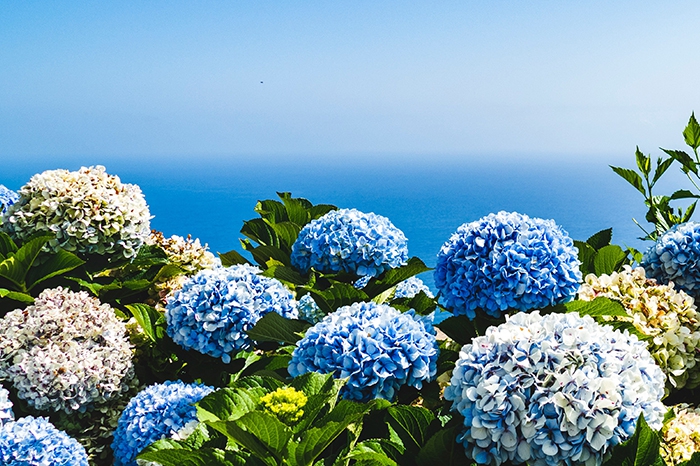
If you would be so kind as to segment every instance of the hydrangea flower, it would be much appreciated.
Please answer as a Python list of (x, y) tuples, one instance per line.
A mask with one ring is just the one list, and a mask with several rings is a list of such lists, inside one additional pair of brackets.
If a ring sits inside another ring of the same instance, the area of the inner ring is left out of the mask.
[(181, 288), (167, 299), (165, 315), (167, 322), (167, 334), (178, 344), (187, 349), (192, 349), (214, 357), (220, 357), (226, 363), (230, 362), (232, 352), (250, 348), (253, 343), (246, 332), (256, 324), (259, 319), (269, 312), (276, 312), (285, 317), (294, 318), (298, 316), (296, 304), (291, 293), (282, 283), (277, 280), (259, 275), (260, 269), (247, 265), (237, 265), (225, 268), (206, 269), (187, 279)]
[(299, 298), (297, 307), (299, 320), (300, 319), (304, 320), (312, 324), (315, 324), (319, 322), (327, 315), (321, 310), (313, 299), (309, 293)]
[(349, 378), (342, 392), (346, 399), (366, 401), (376, 398), (393, 399), (401, 386), (406, 385), (419, 388), (435, 376), (437, 368), (438, 347), (434, 334), (427, 330), (424, 322), (407, 313), (402, 313), (387, 305), (366, 302), (342, 307), (327, 316), (319, 323), (307, 330), (304, 338), (298, 341), (288, 368), (289, 373), (294, 377), (307, 372), (333, 373), (336, 378)]
[(428, 287), (420, 278), (413, 276), (399, 283), (396, 287), (394, 295), (395, 298), (412, 298), (419, 294), (422, 291), (429, 297), (433, 298), (434, 296)]
[(677, 287), (685, 291), (696, 299), (700, 296), (700, 222), (688, 222), (674, 226), (658, 238), (656, 242), (644, 254), (641, 264), (645, 269), (648, 276), (664, 284), (674, 282)]
[(131, 347), (127, 339), (125, 325), (116, 317), (113, 309), (85, 292), (75, 292), (59, 287), (45, 290), (35, 299), (34, 304), (22, 309), (11, 311), (0, 320), (0, 379), (11, 384), (19, 397), (27, 401), (33, 408), (42, 411), (82, 412), (96, 404), (103, 403), (128, 389), (129, 383), (134, 376)]
[(689, 460), (694, 453), (700, 451), (700, 408), (693, 408), (687, 404), (680, 404), (673, 407), (675, 417), (668, 422), (663, 428), (661, 434), (661, 455), (668, 466), (676, 466)]
[(12, 421), (15, 419), (13, 409), (12, 411), (13, 403), (9, 399), (9, 392), (4, 388), (0, 385), (0, 427), (4, 424)]
[(191, 275), (203, 269), (209, 269), (221, 265), (221, 261), (208, 250), (208, 245), (201, 245), (199, 238), (193, 239), (190, 234), (186, 238), (176, 235), (166, 238), (161, 232), (153, 230), (146, 240), (146, 244), (161, 247), (166, 254), (170, 262), (181, 268), (186, 275)]
[(282, 387), (261, 397), (260, 402), (264, 409), (274, 415), (282, 422), (288, 425), (292, 425), (300, 420), (304, 413), (303, 409), (306, 404), (308, 399), (304, 393), (292, 387)]
[(1, 220), (2, 215), (6, 213), (7, 209), (13, 204), (19, 200), (19, 195), (15, 192), (11, 190), (0, 184), (0, 220)]
[(498, 212), (473, 222), (462, 224), (440, 250), (434, 274), (436, 286), (440, 291), (446, 304), (454, 313), (467, 315), (471, 319), (475, 318), (477, 309), (483, 309), (488, 315), (499, 317), (508, 309), (527, 311), (567, 301), (575, 294), (581, 280), (577, 250), (568, 234), (553, 221), (530, 217), (517, 213)]
[(623, 271), (597, 277), (592, 274), (587, 276), (579, 291), (579, 299), (590, 301), (599, 296), (603, 296), (620, 301), (629, 315), (628, 319), (618, 317), (614, 320), (626, 320), (634, 325), (637, 330), (652, 338), (647, 342), (649, 351), (667, 376), (671, 386), (675, 388), (694, 388), (700, 384), (700, 315), (697, 311), (693, 298), (682, 291), (675, 290), (672, 283), (668, 285), (660, 285), (646, 278), (644, 269), (640, 267), (634, 269), (626, 265)]
[(118, 426), (115, 432), (112, 447), (114, 454), (115, 466), (137, 466), (136, 457), (145, 447), (160, 439), (176, 437), (182, 429), (189, 429), (191, 425), (197, 421), (195, 404), (215, 389), (211, 387), (198, 384), (186, 384), (180, 381), (167, 381), (162, 384), (152, 385), (143, 390), (131, 400), (124, 410), (118, 422)]
[(463, 347), (444, 396), (453, 402), (451, 409), (464, 416), (464, 430), (457, 438), (465, 447), (466, 455), (478, 463), (497, 466), (507, 462), (537, 466), (600, 464), (609, 448), (623, 441), (633, 434), (639, 414), (643, 414), (651, 428), (660, 429), (666, 409), (660, 401), (664, 394), (665, 375), (654, 362), (645, 345), (634, 336), (598, 324), (589, 316), (581, 317), (576, 313), (540, 315), (539, 311), (514, 314), (503, 324), (489, 328), (486, 333)]
[(402, 231), (397, 228), (385, 217), (371, 213), (364, 213), (354, 209), (339, 209), (328, 213), (304, 226), (292, 247), (291, 260), (293, 266), (305, 272), (313, 268), (321, 272), (348, 272), (363, 276), (376, 277), (385, 271), (406, 264), (408, 257), (407, 239)]
[(45, 418), (41, 417), (36, 418), (29, 416), (0, 426), (0, 464), (7, 466), (88, 466), (87, 454), (82, 446), (64, 432), (57, 429)]
[(22, 241), (39, 234), (47, 234), (56, 236), (48, 244), (48, 248), (54, 251), (60, 248), (77, 253), (124, 257), (128, 259), (134, 257), (150, 233), (150, 212), (139, 186), (128, 184), (122, 184), (119, 177), (107, 174), (101, 165), (72, 172), (65, 170), (51, 170), (35, 175), (19, 191), (20, 199), (10, 207), (4, 218), (3, 227), (8, 234)]

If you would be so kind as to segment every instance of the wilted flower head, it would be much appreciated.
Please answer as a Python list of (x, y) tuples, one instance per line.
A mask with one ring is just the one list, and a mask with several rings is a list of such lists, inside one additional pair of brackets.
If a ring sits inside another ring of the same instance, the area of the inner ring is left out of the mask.
[(427, 285), (419, 278), (414, 276), (407, 279), (399, 283), (396, 287), (394, 295), (395, 298), (412, 298), (419, 294), (422, 290), (428, 297), (434, 297)]
[(647, 341), (649, 351), (667, 376), (672, 388), (693, 388), (700, 384), (700, 318), (693, 299), (683, 291), (677, 291), (671, 285), (660, 285), (646, 278), (644, 269), (640, 267), (634, 269), (626, 265), (623, 271), (597, 277), (592, 274), (587, 276), (579, 291), (579, 298), (583, 300), (591, 300), (599, 296), (603, 296), (620, 301), (630, 318), (618, 317), (610, 319), (628, 321), (634, 325), (637, 330), (652, 338)]
[(282, 422), (286, 424), (291, 425), (300, 420), (304, 413), (303, 409), (308, 400), (306, 396), (303, 392), (299, 391), (292, 387), (279, 388), (261, 397), (260, 402), (264, 409), (277, 417)]
[(572, 465), (576, 464), (599, 465), (609, 448), (623, 441), (633, 434), (638, 417), (642, 413), (653, 430), (661, 427), (665, 409), (660, 400), (664, 394), (664, 374), (655, 364), (644, 344), (635, 337), (598, 324), (589, 316), (582, 317), (574, 313), (541, 315), (535, 312), (516, 314), (463, 347), (444, 396), (453, 402), (452, 409), (463, 415), (465, 429), (457, 440), (464, 444), (467, 456), (480, 464), (497, 466), (506, 462), (536, 466)]
[(304, 226), (292, 248), (291, 259), (292, 265), (305, 272), (313, 268), (321, 272), (348, 272), (363, 276), (376, 277), (385, 271), (406, 264), (408, 257), (407, 239), (402, 231), (397, 228), (385, 217), (371, 213), (364, 213), (354, 209), (339, 209), (328, 213)]
[(246, 332), (256, 324), (259, 319), (269, 312), (276, 312), (284, 317), (297, 318), (296, 304), (291, 293), (282, 283), (277, 280), (259, 275), (260, 269), (247, 265), (236, 265), (225, 268), (206, 269), (187, 279), (181, 288), (168, 298), (166, 307), (167, 333), (176, 343), (187, 349), (192, 349), (214, 357), (220, 357), (226, 363), (230, 362), (232, 352), (250, 348), (252, 343)]
[(645, 269), (648, 276), (662, 283), (666, 284), (672, 281), (675, 285), (695, 298), (700, 297), (700, 222), (688, 222), (674, 226), (658, 238), (656, 242), (644, 254), (641, 264)]
[(212, 387), (196, 384), (186, 384), (180, 381), (167, 381), (162, 384), (152, 385), (143, 390), (131, 400), (124, 410), (118, 422), (118, 426), (114, 434), (114, 439), (112, 446), (116, 466), (137, 466), (136, 457), (145, 447), (158, 440), (165, 438), (173, 438), (183, 429), (192, 423), (197, 421), (195, 403), (199, 402), (205, 396), (214, 391)]
[(10, 206), (19, 200), (19, 195), (15, 192), (11, 190), (0, 184), (0, 222), (1, 224), (2, 216)]
[(0, 464), (7, 466), (88, 466), (88, 457), (83, 447), (64, 432), (57, 429), (45, 418), (41, 417), (36, 418), (29, 416), (0, 426)]
[(320, 322), (324, 318), (326, 314), (321, 310), (313, 299), (309, 293), (299, 298), (297, 306), (299, 319), (301, 319), (313, 324)]
[(134, 257), (150, 233), (150, 216), (147, 204), (139, 187), (131, 184), (122, 184), (117, 176), (107, 174), (101, 165), (72, 172), (65, 170), (51, 170), (35, 175), (19, 190), (20, 198), (6, 213), (3, 228), (13, 237), (23, 241), (39, 234), (46, 234), (55, 236), (48, 244), (49, 249), (56, 250), (60, 248), (73, 252), (130, 258)]
[(6, 423), (14, 420), (14, 414), (12, 409), (13, 403), (9, 399), (9, 392), (0, 385), (0, 426)]
[(376, 398), (393, 399), (401, 386), (406, 385), (419, 388), (435, 376), (437, 368), (438, 346), (434, 335), (426, 329), (424, 322), (410, 314), (400, 312), (390, 306), (368, 302), (345, 306), (328, 315), (319, 323), (307, 330), (304, 338), (298, 341), (288, 368), (290, 374), (294, 377), (307, 372), (333, 373), (336, 378), (349, 378), (342, 392), (344, 398), (365, 401)]
[(0, 379), (12, 385), (20, 398), (24, 399), (34, 408), (41, 411), (84, 411), (96, 404), (102, 403), (126, 390), (134, 374), (131, 348), (126, 337), (124, 324), (116, 317), (112, 308), (83, 292), (74, 292), (59, 287), (44, 290), (27, 309), (11, 311), (0, 320)]
[(442, 247), (438, 254), (436, 268), (434, 273), (436, 286), (440, 291), (447, 306), (456, 314), (464, 314), (473, 319), (476, 315), (476, 309), (482, 309), (491, 316), (499, 317), (508, 309), (526, 311), (567, 301), (575, 294), (581, 280), (577, 250), (568, 234), (553, 221), (530, 217), (517, 213), (498, 212), (471, 223), (464, 223)]
[(162, 232), (153, 230), (146, 240), (146, 244), (158, 246), (165, 252), (170, 262), (184, 270), (184, 274), (191, 275), (203, 269), (208, 269), (221, 265), (220, 260), (209, 251), (207, 245), (202, 246), (198, 238), (194, 239), (189, 235), (185, 238), (175, 235), (165, 238)]
[(693, 408), (686, 404), (681, 404), (672, 407), (675, 417), (668, 422), (663, 428), (661, 434), (661, 455), (668, 466), (676, 466), (689, 460), (694, 452), (700, 452), (700, 408)]

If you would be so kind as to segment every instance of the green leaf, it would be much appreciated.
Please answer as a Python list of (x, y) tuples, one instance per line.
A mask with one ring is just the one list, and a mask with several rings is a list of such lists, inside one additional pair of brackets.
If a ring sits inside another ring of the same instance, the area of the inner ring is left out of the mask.
[(41, 236), (32, 239), (27, 242), (11, 256), (0, 262), (0, 276), (7, 279), (17, 286), (18, 291), (27, 291), (25, 280), (30, 268), (36, 259), (42, 248), (53, 236)]
[(687, 145), (691, 147), (695, 150), (700, 146), (700, 124), (698, 124), (693, 112), (686, 127), (683, 132), (684, 138)]
[(457, 343), (463, 345), (471, 342), (472, 339), (477, 335), (476, 330), (472, 321), (464, 315), (456, 315), (458, 316), (449, 317), (441, 323), (436, 326), (446, 334), (446, 335)]
[(432, 466), (436, 465), (445, 466), (452, 466), (465, 465), (464, 449), (455, 439), (460, 429), (458, 426), (437, 431), (425, 444), (421, 449), (416, 457), (416, 462), (417, 466)]
[(268, 261), (272, 259), (278, 261), (286, 266), (290, 266), (290, 260), (289, 256), (276, 246), (260, 246), (256, 247), (251, 247), (246, 249), (251, 253), (255, 261), (265, 269)]
[(268, 341), (289, 343), (294, 344), (301, 339), (304, 333), (312, 325), (307, 322), (299, 320), (288, 319), (274, 312), (267, 312), (256, 324), (253, 328), (248, 330), (247, 333), (250, 338), (257, 341)]
[(319, 204), (313, 206), (309, 208), (310, 220), (316, 219), (322, 216), (331, 211), (339, 209), (336, 206), (327, 204)]
[(6, 298), (24, 303), (31, 304), (34, 302), (34, 298), (30, 295), (23, 293), (15, 291), (8, 290), (0, 287), (0, 298)]
[(657, 164), (654, 176), (652, 182), (655, 184), (660, 178), (668, 169), (672, 165), (675, 160), (673, 157), (663, 160), (660, 156), (657, 160)]
[[(266, 462), (273, 465), (282, 460), (283, 452), (292, 435), (291, 429), (285, 425), (274, 416), (261, 411), (252, 411), (245, 414), (236, 420), (230, 421), (221, 421), (207, 422), (210, 426), (222, 433), (232, 440), (248, 449)], [(277, 461), (272, 460), (272, 455)]]
[(240, 253), (235, 250), (232, 250), (225, 253), (220, 253), (218, 254), (224, 267), (228, 267), (233, 265), (246, 264), (250, 264), (250, 261), (243, 257)]
[(609, 228), (600, 231), (596, 233), (587, 239), (586, 242), (589, 245), (596, 251), (606, 246), (611, 244), (613, 228)]
[(307, 281), (301, 274), (291, 267), (286, 266), (282, 265), (276, 265), (270, 267), (264, 271), (263, 275), (296, 285), (303, 285), (307, 283)]
[(205, 397), (197, 403), (197, 416), (200, 421), (216, 421), (220, 420), (224, 421), (235, 420), (252, 411), (258, 406), (260, 397), (268, 391), (261, 387), (256, 388), (225, 388), (219, 389)]
[(611, 457), (603, 464), (606, 466), (617, 466), (621, 465), (640, 466), (659, 466), (664, 464), (660, 456), (659, 446), (660, 442), (658, 434), (650, 428), (644, 419), (643, 415), (639, 416), (634, 434), (626, 441), (613, 447)]
[(335, 395), (327, 392), (333, 390), (334, 382), (334, 378), (332, 373), (325, 374), (314, 372), (308, 372), (292, 379), (290, 386), (303, 393), (308, 396), (320, 394), (327, 394), (331, 397)]
[(697, 195), (688, 190), (681, 189), (676, 191), (672, 194), (670, 198), (674, 200), (680, 199), (693, 198), (700, 199), (700, 196)]
[(261, 388), (265, 392), (273, 391), (285, 385), (279, 380), (273, 377), (255, 375), (253, 376), (248, 376), (241, 378), (230, 384), (230, 388), (251, 389), (256, 389)]
[(608, 245), (600, 249), (597, 253), (594, 259), (594, 267), (596, 275), (609, 274), (619, 270), (620, 267), (624, 264), (627, 259), (627, 253), (618, 246), (616, 245)]
[(311, 287), (303, 286), (299, 288), (310, 293), (321, 310), (328, 314), (333, 312), (340, 307), (352, 304), (358, 302), (362, 302), (369, 301), (369, 297), (363, 290), (359, 290), (350, 284), (339, 282), (333, 282), (331, 286), (325, 290), (319, 290)]
[(26, 279), (27, 285), (27, 289), (30, 290), (40, 283), (48, 279), (62, 274), (72, 270), (86, 263), (73, 253), (61, 249), (51, 254), (46, 261), (42, 262), (39, 266), (33, 267), (28, 271)]
[(692, 455), (690, 459), (686, 462), (680, 464), (679, 466), (700, 466), (700, 452), (696, 451)]
[(391, 301), (391, 305), (398, 308), (402, 307), (406, 309), (414, 309), (417, 315), (427, 315), (434, 311), (437, 307), (437, 300), (428, 296), (424, 291), (420, 291), (418, 294), (411, 298), (396, 298)]
[(282, 223), (271, 224), (272, 227), (280, 239), (281, 245), (283, 244), (287, 250), (291, 251), (291, 247), (295, 242), (301, 229), (302, 228), (294, 223), (290, 222), (280, 222)]
[(363, 290), (370, 298), (378, 295), (401, 282), (407, 279), (424, 272), (433, 270), (425, 265), (422, 260), (416, 257), (412, 257), (408, 261), (406, 265), (393, 269), (388, 270), (381, 275), (376, 281), (371, 280)]
[(580, 263), (581, 261), (580, 270), (584, 277), (589, 274), (595, 272), (594, 262), (596, 255), (596, 250), (590, 244), (575, 240), (574, 241), (574, 245), (578, 250), (578, 256)]
[(387, 411), (390, 417), (389, 421), (401, 439), (403, 444), (409, 452), (416, 454), (420, 448), (424, 445), (427, 439), (432, 432), (430, 432), (431, 423), (436, 420), (435, 416), (426, 408), (412, 406), (399, 405), (390, 407)]
[(597, 297), (591, 301), (576, 300), (564, 304), (568, 312), (576, 312), (581, 315), (587, 315), (595, 317), (600, 316), (605, 316), (630, 317), (623, 306), (619, 302), (606, 297)]
[(162, 315), (157, 309), (142, 303), (128, 304), (126, 307), (131, 313), (144, 332), (147, 337), (154, 342), (158, 339), (155, 330), (156, 324)]
[(165, 466), (233, 466), (244, 465), (244, 462), (232, 462), (227, 456), (225, 451), (210, 449), (205, 449), (197, 451), (192, 451), (180, 449), (164, 449), (162, 450), (145, 452), (137, 456), (138, 459), (155, 462)]
[(289, 220), (297, 225), (302, 226), (308, 222), (310, 218), (308, 210), (311, 206), (311, 204), (308, 200), (300, 198), (291, 198), (291, 193), (278, 193), (278, 195), (282, 200), (286, 209)]
[(646, 196), (646, 193), (643, 184), (642, 178), (634, 171), (630, 169), (620, 167), (610, 166), (612, 170), (624, 179), (629, 183), (641, 193)]
[(386, 454), (385, 448), (391, 448), (391, 445), (389, 441), (384, 439), (370, 439), (358, 443), (350, 450), (346, 456), (346, 460), (354, 460), (358, 462), (358, 464), (366, 464), (382, 466), (395, 466), (398, 464)]
[(245, 221), (240, 231), (244, 235), (250, 239), (264, 246), (268, 246), (279, 247), (280, 242), (276, 232), (264, 219), (260, 218)]
[(14, 253), (18, 250), (18, 247), (8, 234), (0, 230), (0, 255), (4, 260), (9, 254)]
[(642, 174), (647, 175), (650, 173), (651, 168), (650, 157), (644, 155), (637, 147), (635, 155), (637, 166)]
[(272, 223), (276, 223), (290, 220), (289, 219), (284, 204), (274, 200), (265, 200), (261, 201), (258, 201), (254, 209), (262, 218), (267, 220)]
[(689, 154), (683, 151), (673, 150), (669, 150), (661, 148), (661, 150), (668, 154), (675, 160), (679, 162), (682, 166), (684, 173), (691, 172), (698, 176), (698, 168), (696, 163)]

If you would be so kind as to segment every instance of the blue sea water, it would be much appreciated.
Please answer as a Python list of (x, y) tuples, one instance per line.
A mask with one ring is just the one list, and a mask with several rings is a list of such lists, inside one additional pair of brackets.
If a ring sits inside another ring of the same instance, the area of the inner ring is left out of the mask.
[[(516, 211), (537, 217), (554, 219), (575, 239), (584, 240), (601, 229), (613, 227), (615, 243), (642, 249), (648, 245), (638, 239), (642, 232), (631, 219), (644, 219), (642, 196), (609, 169), (608, 162), (631, 167), (634, 159), (614, 159), (572, 157), (548, 158), (493, 156), (486, 157), (327, 157), (145, 157), (141, 158), (97, 157), (32, 158), (1, 164), (0, 183), (16, 190), (35, 173), (54, 168), (78, 169), (82, 165), (105, 164), (108, 172), (119, 175), (122, 181), (141, 185), (153, 215), (152, 226), (168, 235), (194, 235), (216, 252), (240, 249), (239, 241), (242, 222), (256, 216), (253, 209), (257, 200), (276, 198), (276, 191), (290, 191), (296, 197), (304, 197), (315, 203), (328, 203), (387, 216), (409, 238), (409, 253), (422, 259), (430, 266), (434, 265), (437, 252), (459, 225), (498, 211)], [(430, 273), (422, 277), (432, 286)]]

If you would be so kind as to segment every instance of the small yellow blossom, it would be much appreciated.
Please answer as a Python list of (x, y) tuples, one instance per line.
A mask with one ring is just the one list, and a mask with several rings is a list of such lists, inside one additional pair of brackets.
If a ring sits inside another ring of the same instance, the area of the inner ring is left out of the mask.
[(275, 415), (281, 421), (286, 424), (290, 425), (299, 421), (304, 413), (303, 408), (307, 402), (307, 397), (301, 392), (291, 387), (280, 388), (261, 397), (260, 401), (265, 410)]

